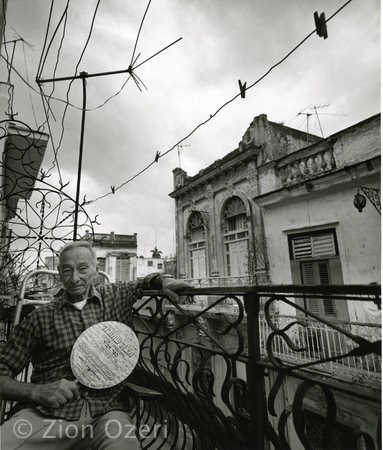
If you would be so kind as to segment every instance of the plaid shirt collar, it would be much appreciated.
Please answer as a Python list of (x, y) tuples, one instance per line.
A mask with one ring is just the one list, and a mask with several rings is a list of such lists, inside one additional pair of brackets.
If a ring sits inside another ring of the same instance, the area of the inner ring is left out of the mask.
[[(62, 309), (63, 305), (67, 303), (71, 304), (74, 303), (70, 301), (67, 291), (64, 288), (55, 295), (58, 297), (58, 304), (57, 309)], [(98, 300), (102, 308), (103, 308), (103, 301), (101, 295), (97, 289), (94, 285), (91, 285), (87, 299), (87, 301), (94, 298)]]

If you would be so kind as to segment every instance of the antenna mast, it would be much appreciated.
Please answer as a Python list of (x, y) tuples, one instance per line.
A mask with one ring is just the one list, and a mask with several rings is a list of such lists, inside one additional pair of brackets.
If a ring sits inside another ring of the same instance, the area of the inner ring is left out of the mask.
[(177, 144), (178, 161), (178, 167), (181, 168), (180, 149), (181, 150), (186, 147), (191, 147), (191, 145), (189, 144), (184, 144), (182, 140), (179, 144)]

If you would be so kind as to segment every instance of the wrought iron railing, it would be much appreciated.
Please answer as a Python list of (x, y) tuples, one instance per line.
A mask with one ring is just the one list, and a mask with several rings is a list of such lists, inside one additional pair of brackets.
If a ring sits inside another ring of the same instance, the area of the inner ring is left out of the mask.
[[(298, 305), (303, 296), (331, 298), (334, 302), (348, 300), (360, 303), (373, 301), (380, 305), (380, 286), (250, 286), (244, 287), (197, 289), (182, 293), (179, 303), (159, 292), (145, 292), (134, 308), (135, 328), (141, 344), (140, 361), (129, 381), (141, 385), (127, 401), (139, 423), (146, 426), (143, 447), (153, 449), (220, 449), (224, 450), (251, 449), (333, 449), (380, 448), (380, 384), (376, 382), (380, 375), (380, 327), (374, 325), (369, 328), (359, 324), (330, 321), (310, 313)], [(273, 307), (274, 301), (288, 305), (298, 313), (297, 317), (277, 316)], [(194, 303), (189, 301), (203, 297), (209, 300), (205, 303)]]
[[(374, 286), (313, 287), (301, 286), (254, 286), (250, 287), (197, 289), (185, 293), (187, 299), (185, 305), (175, 303), (159, 293), (147, 293), (135, 308), (135, 328), (141, 343), (141, 356), (135, 376), (140, 383), (163, 394), (154, 398), (142, 398), (141, 413), (151, 425), (166, 422), (166, 438), (162, 435), (154, 440), (144, 440), (144, 447), (157, 448), (166, 443), (166, 448), (221, 449), (301, 449), (328, 448), (351, 449), (363, 444), (368, 448), (380, 448), (380, 400), (378, 383), (359, 385), (351, 378), (335, 376), (323, 367), (340, 367), (339, 370), (352, 369), (356, 374), (369, 371), (378, 377), (378, 368), (380, 349), (380, 336), (362, 337), (358, 334), (357, 324), (345, 324), (327, 320), (305, 311), (296, 300), (306, 295), (331, 298), (335, 301), (380, 302), (380, 287)], [(272, 312), (272, 305), (277, 300), (296, 310), (301, 317), (277, 317)], [(210, 300), (202, 305), (190, 303), (190, 298), (205, 296)], [(358, 364), (359, 358), (370, 361), (368, 366)]]

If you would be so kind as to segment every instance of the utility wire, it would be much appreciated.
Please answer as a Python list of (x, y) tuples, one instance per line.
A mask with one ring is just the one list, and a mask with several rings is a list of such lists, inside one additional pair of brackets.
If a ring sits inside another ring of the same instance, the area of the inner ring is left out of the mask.
[(147, 14), (151, 3), (151, 0), (149, 0), (145, 11), (140, 24), (135, 43), (131, 59), (130, 64), (132, 66), (135, 55), (136, 50), (138, 42), (143, 25)]
[[(41, 95), (39, 91), (32, 86), (21, 74), (15, 67), (11, 62), (0, 53), (0, 55), (4, 60), (12, 69), (21, 80), (25, 84), (32, 90), (39, 95)], [(106, 104), (113, 98), (117, 96), (123, 89), (131, 77), (130, 74), (119, 90), (114, 94), (109, 97), (101, 104), (95, 107), (85, 109), (87, 112), (94, 111), (101, 108)], [(183, 38), (181, 37), (166, 46), (152, 55), (144, 61), (138, 65), (132, 68), (132, 72), (133, 71), (158, 55), (180, 41)], [(83, 108), (66, 101), (66, 100), (56, 97), (51, 96), (50, 99), (63, 103), (67, 104), (73, 108), (82, 112)], [(127, 73), (127, 69), (122, 72)], [(136, 59), (137, 60), (139, 54)]]
[(57, 25), (51, 38), (50, 42), (48, 46), (39, 72), (37, 78), (41, 78), (41, 75), (43, 71), (47, 58), (50, 48), (53, 42), (57, 32), (60, 27), (62, 22), (67, 15), (68, 10), (70, 2), (70, 0), (67, 0), (67, 3), (65, 8)]
[[(100, 1), (101, 0), (97, 0), (96, 6), (93, 15), (90, 28), (88, 34), (86, 41), (75, 68), (75, 76), (77, 73), (78, 69), (90, 40), (92, 34), (95, 21)], [(61, 126), (62, 128), (58, 146), (56, 150), (58, 151), (61, 147), (64, 135), (65, 127), (65, 119), (69, 104), (69, 95), (74, 79), (72, 79), (69, 84), (66, 95), (66, 103), (63, 114), (61, 122)]]
[[(89, 204), (113, 194), (118, 190), (125, 186), (147, 170), (161, 158), (165, 156), (176, 148), (183, 141), (187, 139), (197, 131), (201, 127), (209, 122), (221, 111), (227, 106), (233, 102), (238, 98), (242, 96), (242, 92), (245, 92), (255, 86), (267, 76), (272, 70), (280, 65), (309, 39), (312, 35), (316, 33), (316, 28), (303, 39), (279, 61), (275, 64), (253, 83), (247, 87), (243, 86), (240, 92), (220, 106), (218, 109), (205, 120), (201, 122), (185, 136), (170, 148), (163, 153), (157, 151), (155, 160), (150, 163), (136, 174), (118, 186), (113, 186), (111, 191), (94, 199), (87, 202)], [(349, 0), (330, 16), (325, 22), (327, 23), (333, 18), (353, 0)]]
[[(54, 160), (51, 167), (47, 171), (45, 175), (48, 176), (55, 166), (57, 166), (59, 177), (60, 183), (62, 186), (62, 178), (57, 155), (58, 153), (58, 148), (56, 148), (53, 141), (53, 137), (51, 133), (51, 127), (49, 121), (49, 112), (50, 110), (55, 121), (55, 119), (50, 103), (51, 98), (53, 95), (55, 88), (55, 84), (53, 81), (52, 85), (52, 89), (47, 99), (41, 87), (40, 88), (45, 115), (48, 125), (52, 140), (51, 139), (54, 156)], [(53, 76), (55, 76), (58, 66), (60, 58), (61, 51), (66, 32), (67, 19), (68, 15), (66, 14), (65, 16), (62, 34), (59, 45), (57, 53), (55, 67), (54, 66)], [(44, 99), (48, 105), (46, 110), (44, 103)]]
[(38, 78), (41, 73), (41, 70), (40, 72), (43, 57), (45, 50), (49, 32), (50, 24), (52, 16), (52, 13), (54, 5), (54, 0), (51, 0), (51, 4), (50, 9), (47, 26), (44, 41), (42, 51), (40, 57), (38, 68), (36, 74), (36, 78)]
[[(25, 45), (24, 40), (22, 40), (22, 44), (24, 60), (26, 75), (26, 77), (29, 84), (29, 76), (26, 58)], [(36, 128), (38, 127), (36, 115), (33, 101), (32, 97), (31, 92), (32, 91), (28, 90), (30, 100), (32, 109), (32, 111), (36, 127)]]
[[(54, 167), (57, 166), (57, 170), (58, 172), (60, 185), (63, 186), (62, 175), (61, 177), (61, 172), (57, 156), (58, 151), (55, 146), (52, 132), (49, 119), (49, 104), (41, 87), (40, 86), (41, 93), (41, 97), (46, 120), (44, 124), (47, 124), (49, 133), (51, 138), (51, 143), (54, 155), (54, 160), (52, 163), (52, 167), (48, 169), (46, 175), (50, 175), (49, 174)], [(47, 107), (45, 104), (46, 101)]]

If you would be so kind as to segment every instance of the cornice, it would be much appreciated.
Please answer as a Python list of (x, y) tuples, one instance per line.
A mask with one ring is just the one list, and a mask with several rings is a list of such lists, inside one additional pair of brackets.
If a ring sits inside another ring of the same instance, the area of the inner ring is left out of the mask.
[(332, 171), (319, 174), (314, 178), (306, 179), (287, 186), (283, 186), (272, 191), (253, 197), (253, 200), (260, 206), (265, 206), (290, 199), (297, 198), (308, 193), (314, 193), (333, 188), (336, 186), (357, 184), (360, 179), (375, 175), (380, 175), (380, 163), (381, 159), (380, 155), (367, 160), (355, 163)]
[(253, 160), (256, 156), (259, 148), (254, 146), (250, 146), (243, 151), (235, 150), (230, 157), (218, 160), (198, 174), (190, 178), (187, 183), (183, 186), (170, 193), (169, 196), (173, 198), (177, 198), (204, 184), (208, 183), (215, 178), (227, 173), (244, 163)]

